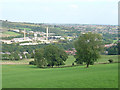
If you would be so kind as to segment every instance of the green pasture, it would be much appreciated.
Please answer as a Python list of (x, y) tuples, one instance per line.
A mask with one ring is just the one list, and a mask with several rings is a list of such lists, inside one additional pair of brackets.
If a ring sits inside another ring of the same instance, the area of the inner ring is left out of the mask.
[[(108, 60), (111, 59), (116, 62), (117, 60), (118, 62), (118, 55), (101, 55), (99, 59), (95, 62), (95, 64), (102, 63), (108, 63)], [(73, 64), (75, 60), (74, 56), (70, 55), (69, 57), (68, 55), (68, 58), (66, 62), (65, 61), (65, 65), (72, 65), (72, 62)]]
[(9, 36), (17, 36), (21, 34), (19, 34), (14, 32), (8, 31), (4, 31), (6, 32), (1, 33)]
[(17, 28), (20, 29), (24, 30), (24, 29), (28, 31), (32, 30), (29, 28)]
[(97, 63), (107, 63), (110, 58), (111, 60), (112, 58), (113, 62), (117, 62), (118, 60), (118, 55), (101, 55), (101, 56), (97, 61)]
[[(118, 55), (101, 55), (101, 56), (95, 63), (95, 64), (102, 63), (108, 63), (108, 60), (111, 59), (115, 62), (118, 61)], [(30, 61), (34, 61), (34, 59), (24, 59), (22, 60), (15, 61), (7, 60), (2, 60), (3, 63), (10, 63), (23, 64), (29, 64)], [(65, 66), (72, 65), (72, 63), (76, 64), (74, 63), (75, 59), (74, 56), (70, 55), (69, 54), (68, 58), (65, 63)]]
[(113, 44), (117, 42), (119, 40), (113, 40)]
[(8, 63), (21, 64), (29, 64), (30, 61), (34, 61), (34, 59), (25, 59), (21, 60), (17, 60), (19, 61), (11, 60), (2, 60), (2, 63)]
[(45, 68), (47, 69), (36, 68), (36, 66), (30, 65), (2, 65), (2, 87), (5, 88), (117, 88), (118, 86), (118, 63), (114, 63), (112, 64), (99, 64), (88, 67), (90, 68), (85, 68), (85, 66), (80, 66), (61, 68)]

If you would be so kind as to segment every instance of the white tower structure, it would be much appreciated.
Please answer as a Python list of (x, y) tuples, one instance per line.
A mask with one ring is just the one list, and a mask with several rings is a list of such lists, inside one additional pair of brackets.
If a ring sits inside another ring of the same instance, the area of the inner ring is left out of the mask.
[(37, 39), (37, 33), (34, 33), (35, 42)]
[(24, 28), (24, 41), (26, 38), (26, 32)]
[(46, 29), (46, 40), (48, 40), (48, 26)]

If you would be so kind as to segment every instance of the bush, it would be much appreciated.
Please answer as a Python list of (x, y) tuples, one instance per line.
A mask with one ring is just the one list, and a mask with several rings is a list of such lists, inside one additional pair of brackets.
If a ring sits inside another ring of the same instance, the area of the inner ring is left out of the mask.
[(72, 63), (72, 66), (74, 66), (74, 63)]
[(30, 65), (36, 65), (34, 61), (30, 61), (29, 64)]
[(108, 63), (113, 63), (113, 60), (111, 59), (107, 60), (110, 62)]

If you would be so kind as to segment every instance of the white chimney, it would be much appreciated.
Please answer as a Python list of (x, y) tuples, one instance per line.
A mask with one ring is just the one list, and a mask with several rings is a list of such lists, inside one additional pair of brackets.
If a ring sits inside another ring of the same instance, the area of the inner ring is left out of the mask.
[(24, 41), (26, 37), (26, 32), (24, 28)]
[(46, 40), (48, 40), (48, 26), (46, 29)]

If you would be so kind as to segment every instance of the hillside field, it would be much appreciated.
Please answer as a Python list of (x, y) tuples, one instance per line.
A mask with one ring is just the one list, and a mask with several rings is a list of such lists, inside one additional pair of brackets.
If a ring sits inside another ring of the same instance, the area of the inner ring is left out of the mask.
[(2, 33), (2, 37), (6, 37), (15, 36), (19, 36), (20, 34), (15, 32), (7, 31), (6, 31)]
[[(87, 66), (79, 66), (60, 68), (44, 68), (46, 69), (37, 68), (36, 66), (32, 65), (28, 65), (29, 61), (32, 61), (33, 59), (17, 61), (1, 61), (4, 62), (15, 63), (12, 65), (2, 65), (2, 84), (3, 88), (117, 88), (118, 86), (118, 63), (106, 64), (99, 64), (97, 63), (106, 62), (104, 63), (108, 62), (108, 59), (113, 59), (113, 61), (118, 61), (118, 56), (116, 55), (102, 55), (101, 57), (95, 65), (90, 65), (90, 67), (88, 68), (84, 68)], [(75, 58), (73, 56), (69, 56), (69, 57), (65, 63), (65, 64), (69, 66), (70, 65), (75, 61)], [(21, 65), (24, 64), (26, 65)], [(18, 64), (20, 65), (17, 65)]]
[[(99, 59), (95, 62), (95, 64), (102, 63), (109, 63), (108, 60), (111, 59), (115, 62), (119, 61), (118, 60), (118, 55), (101, 55)], [(66, 62), (65, 61), (65, 65), (72, 65), (72, 62), (73, 64), (75, 60), (74, 56), (69, 56)]]
[(85, 66), (68, 67), (64, 68), (45, 68), (47, 69), (36, 68), (36, 66), (30, 65), (3, 65), (2, 75), (2, 84), (3, 88), (117, 88), (118, 86), (118, 64), (116, 63), (112, 64), (99, 64), (88, 67), (90, 68), (85, 68)]
[[(118, 61), (118, 55), (101, 55), (101, 56), (95, 63), (95, 64), (102, 63), (108, 63), (109, 58), (110, 59), (113, 59), (114, 62)], [(34, 59), (25, 59), (16, 61), (6, 60), (2, 60), (2, 63), (5, 64), (29, 64), (30, 61), (34, 61)], [(73, 64), (75, 60), (74, 56), (70, 55), (69, 54), (68, 58), (65, 63), (65, 66), (72, 65), (72, 62)]]

